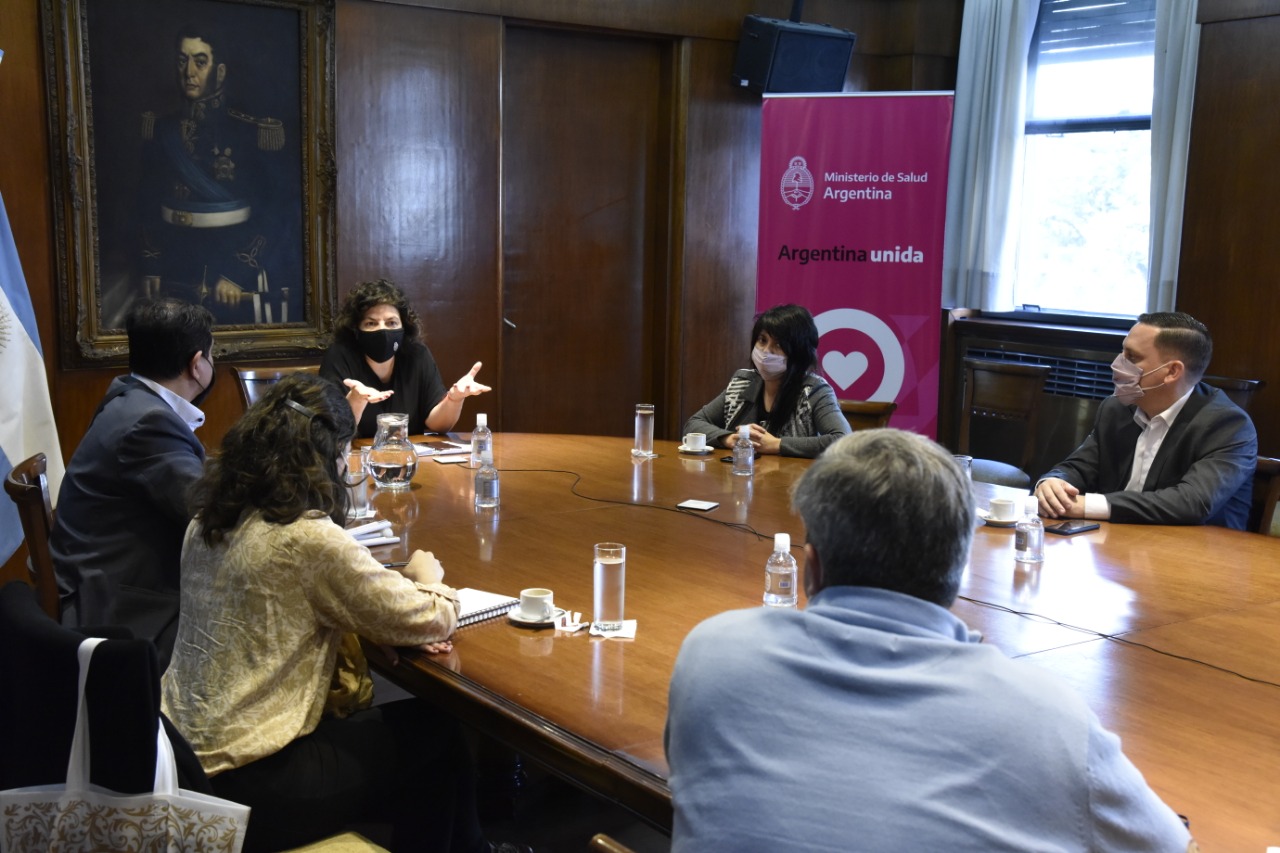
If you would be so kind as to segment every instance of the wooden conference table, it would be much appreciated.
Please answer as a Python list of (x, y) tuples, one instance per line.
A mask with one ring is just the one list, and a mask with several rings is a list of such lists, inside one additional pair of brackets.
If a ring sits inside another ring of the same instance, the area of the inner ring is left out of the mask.
[[(670, 831), (671, 809), (663, 742), (668, 680), (682, 640), (697, 623), (727, 609), (759, 606), (772, 533), (787, 530), (802, 543), (803, 527), (789, 511), (789, 490), (811, 462), (765, 456), (751, 479), (732, 476), (720, 450), (703, 458), (680, 454), (674, 442), (657, 442), (658, 459), (633, 460), (628, 438), (498, 434), (494, 451), (501, 474), (501, 508), (474, 510), (471, 469), (422, 459), (410, 491), (376, 493), (373, 504), (403, 538), (401, 544), (374, 549), (380, 560), (399, 560), (417, 548), (433, 551), (446, 568), (446, 583), (508, 594), (536, 585), (553, 589), (557, 605), (590, 614), (592, 603), (592, 545), (606, 540), (627, 544), (626, 617), (639, 620), (635, 641), (525, 628), (502, 618), (460, 630), (449, 656), (408, 655), (386, 675), (555, 771)], [(1012, 532), (976, 523), (972, 555), (954, 611), (1010, 656), (1024, 657), (1072, 682), (1107, 726), (1121, 735), (1127, 753), (1166, 802), (1189, 818), (1204, 850), (1261, 850), (1280, 841), (1280, 690), (1221, 670), (1280, 683), (1280, 539), (1214, 528), (1113, 525), (1072, 537), (1047, 537), (1045, 564), (1033, 574), (1014, 568)], [(675, 510), (675, 504), (689, 498), (717, 501), (718, 508), (704, 513)], [(1103, 639), (1101, 633), (1152, 646), (1167, 654)], [(1001, 489), (977, 484), (979, 507)], [(1219, 669), (1171, 656), (1195, 658)]]

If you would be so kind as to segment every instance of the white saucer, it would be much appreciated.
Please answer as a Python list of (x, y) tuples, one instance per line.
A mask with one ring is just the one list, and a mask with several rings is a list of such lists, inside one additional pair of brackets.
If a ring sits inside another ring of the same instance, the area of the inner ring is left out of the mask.
[(679, 452), (694, 455), (707, 455), (713, 452), (714, 448), (708, 446), (701, 450), (694, 450), (688, 448), (683, 444), (678, 447)]
[(1010, 528), (1016, 525), (1018, 519), (999, 520), (991, 518), (988, 510), (977, 509), (977, 515), (986, 525), (999, 528)]
[(516, 607), (508, 611), (507, 615), (510, 620), (520, 625), (535, 627), (549, 626), (554, 624), (555, 620), (565, 613), (565, 610), (558, 608), (555, 609), (550, 619), (545, 620), (527, 617)]

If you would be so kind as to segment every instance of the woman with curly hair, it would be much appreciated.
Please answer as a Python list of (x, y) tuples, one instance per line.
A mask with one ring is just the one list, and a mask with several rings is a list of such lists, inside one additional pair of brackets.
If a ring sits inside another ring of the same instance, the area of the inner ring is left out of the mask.
[(817, 372), (818, 331), (810, 312), (800, 305), (780, 305), (758, 315), (751, 333), (753, 368), (737, 370), (724, 391), (687, 420), (683, 432), (706, 433), (708, 444), (732, 449), (739, 439), (738, 427), (750, 424), (750, 439), (757, 453), (809, 458), (817, 457), (827, 446), (851, 431), (831, 387)]
[(181, 610), (175, 652), (162, 681), (162, 708), (193, 746), (218, 795), (252, 807), (246, 849), (274, 850), (303, 844), (355, 822), (388, 822), (394, 826), (397, 850), (487, 851), (475, 814), (469, 761), (456, 722), (413, 699), (369, 707), (371, 684), (354, 633), (386, 646), (413, 646), (429, 652), (448, 652), (458, 613), (456, 591), (443, 584), (443, 568), (429, 552), (417, 551), (401, 572), (386, 568), (342, 528), (348, 501), (341, 474), (356, 422), (339, 388), (315, 376), (298, 374), (280, 381), (233, 426), (192, 491), (195, 516), (186, 533), (181, 562)]
[(421, 322), (401, 290), (388, 280), (380, 279), (359, 284), (346, 298), (337, 320), (333, 344), (326, 350), (319, 375), (347, 389), (347, 400), (358, 423), (357, 433), (361, 438), (375, 435), (377, 415), (387, 412), (408, 413), (411, 428), (443, 433), (455, 427), (466, 398), (491, 390), (474, 379), (482, 364), (478, 361), (469, 372), (447, 389), (431, 352), (421, 340)]

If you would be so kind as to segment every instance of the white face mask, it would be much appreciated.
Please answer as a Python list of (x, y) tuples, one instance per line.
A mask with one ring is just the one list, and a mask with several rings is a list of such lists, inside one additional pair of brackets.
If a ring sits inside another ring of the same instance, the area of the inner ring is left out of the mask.
[(752, 352), (752, 361), (758, 371), (765, 380), (776, 380), (785, 375), (787, 367), (787, 361), (785, 356), (768, 352), (757, 345)]
[(1167, 366), (1172, 362), (1167, 362), (1149, 371), (1144, 372), (1130, 361), (1122, 352), (1116, 357), (1111, 366), (1115, 388), (1114, 395), (1122, 403), (1128, 405), (1134, 404), (1145, 395), (1146, 390), (1154, 390), (1158, 385), (1147, 389), (1140, 385), (1142, 378)]

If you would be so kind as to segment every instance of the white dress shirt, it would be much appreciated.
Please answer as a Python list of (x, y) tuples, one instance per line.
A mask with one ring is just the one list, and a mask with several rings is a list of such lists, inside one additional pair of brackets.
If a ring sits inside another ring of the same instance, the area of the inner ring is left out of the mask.
[[(1152, 463), (1172, 425), (1194, 390), (1194, 386), (1166, 409), (1154, 416), (1148, 417), (1142, 409), (1135, 407), (1134, 420), (1142, 429), (1136, 443), (1131, 473), (1124, 490), (1140, 492), (1151, 468)], [(1084, 516), (1090, 519), (1110, 519), (1110, 503), (1103, 493), (1085, 493)]]
[(136, 374), (130, 374), (157, 393), (187, 424), (193, 432), (205, 423), (205, 416), (203, 412), (189, 401), (167, 388), (146, 377)]

